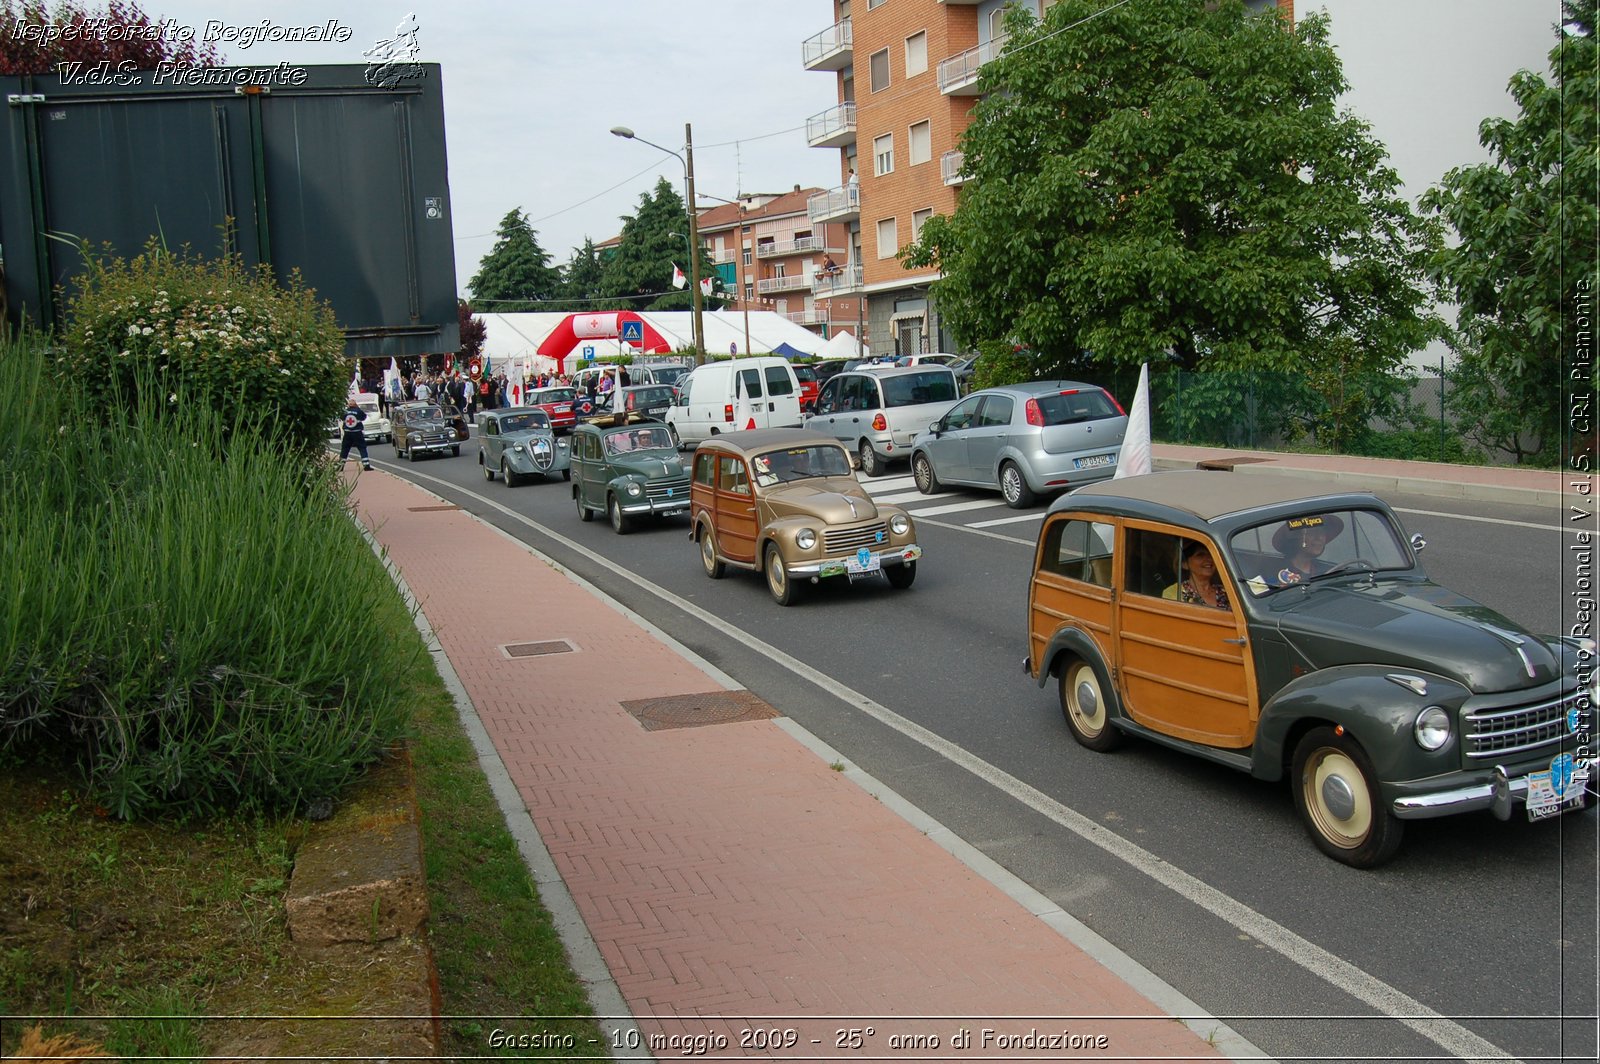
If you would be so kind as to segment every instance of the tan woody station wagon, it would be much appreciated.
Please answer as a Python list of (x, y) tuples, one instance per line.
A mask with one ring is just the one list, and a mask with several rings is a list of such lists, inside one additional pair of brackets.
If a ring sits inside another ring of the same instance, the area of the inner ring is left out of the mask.
[(705, 573), (719, 579), (727, 566), (763, 572), (772, 598), (785, 607), (795, 601), (802, 581), (814, 583), (829, 577), (861, 578), (882, 575), (892, 587), (903, 589), (912, 585), (921, 553), (910, 516), (898, 507), (876, 504), (853, 475), (847, 450), (832, 438), (799, 429), (770, 429), (720, 434), (698, 445), (692, 461), (691, 534), (698, 543)]
[(1430, 580), (1416, 560), (1422, 537), (1405, 538), (1394, 512), (1373, 494), (1315, 492), (1303, 479), (1189, 470), (1151, 474), (1087, 486), (1052, 503), (1040, 532), (1028, 602), (1029, 654), (1024, 666), (1041, 686), (1055, 678), (1066, 723), (1079, 744), (1107, 752), (1128, 736), (1142, 737), (1273, 781), (1288, 779), (1297, 809), (1319, 849), (1343, 863), (1371, 868), (1395, 854), (1407, 821), (1488, 809), (1503, 820), (1521, 808), (1532, 821), (1586, 807), (1589, 800), (1597, 649), (1593, 640), (1534, 636), (1513, 621)]

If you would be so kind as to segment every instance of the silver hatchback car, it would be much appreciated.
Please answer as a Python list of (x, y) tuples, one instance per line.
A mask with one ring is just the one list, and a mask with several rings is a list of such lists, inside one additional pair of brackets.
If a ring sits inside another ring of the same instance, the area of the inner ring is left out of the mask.
[(946, 484), (999, 489), (1009, 507), (1023, 508), (1040, 498), (1114, 476), (1127, 424), (1125, 412), (1112, 396), (1099, 386), (1069, 381), (1037, 381), (980, 390), (963, 398), (911, 444), (911, 468), (919, 491), (930, 495)]

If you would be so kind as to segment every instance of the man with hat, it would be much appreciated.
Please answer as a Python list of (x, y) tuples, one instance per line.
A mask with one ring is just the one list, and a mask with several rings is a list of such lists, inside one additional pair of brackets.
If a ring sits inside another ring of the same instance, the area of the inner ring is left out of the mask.
[(1277, 575), (1279, 585), (1298, 584), (1323, 571), (1325, 567), (1318, 561), (1329, 541), (1343, 532), (1344, 524), (1341, 518), (1329, 514), (1290, 518), (1273, 535), (1273, 548), (1285, 557), (1287, 564)]

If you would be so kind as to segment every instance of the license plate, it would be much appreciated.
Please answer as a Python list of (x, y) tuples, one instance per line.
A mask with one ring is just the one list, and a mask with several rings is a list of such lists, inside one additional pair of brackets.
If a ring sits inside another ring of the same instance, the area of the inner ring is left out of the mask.
[(1111, 453), (1075, 459), (1074, 464), (1075, 468), (1082, 469), (1101, 467), (1113, 464), (1114, 457)]
[(1587, 760), (1577, 758), (1571, 754), (1561, 754), (1553, 760), (1549, 769), (1529, 774), (1526, 806), (1529, 819), (1535, 821), (1585, 807), (1591, 766)]
[(860, 548), (855, 555), (846, 559), (846, 572), (850, 575), (878, 572), (881, 568), (881, 560), (879, 556), (867, 548)]
[(572, 413), (572, 406), (565, 404), (554, 406), (554, 411), (559, 414)]

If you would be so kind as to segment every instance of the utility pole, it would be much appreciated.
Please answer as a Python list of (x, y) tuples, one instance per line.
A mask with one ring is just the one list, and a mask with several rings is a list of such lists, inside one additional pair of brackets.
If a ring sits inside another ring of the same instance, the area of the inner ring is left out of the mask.
[(699, 243), (697, 217), (698, 212), (694, 186), (694, 170), (692, 146), (692, 128), (690, 123), (685, 123), (685, 164), (691, 248), (690, 255), (696, 366), (703, 365), (706, 360), (703, 325), (703, 295), (700, 284), (699, 267)]

